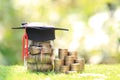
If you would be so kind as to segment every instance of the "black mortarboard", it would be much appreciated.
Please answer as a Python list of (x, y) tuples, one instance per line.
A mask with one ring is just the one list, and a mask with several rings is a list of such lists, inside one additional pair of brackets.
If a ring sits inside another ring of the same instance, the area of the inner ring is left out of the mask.
[(68, 31), (68, 29), (58, 28), (53, 27), (55, 26), (50, 26), (39, 23), (38, 23), (32, 22), (34, 23), (22, 23), (22, 27), (12, 28), (13, 29), (26, 29), (26, 34), (27, 32), (28, 38), (29, 40), (38, 41), (43, 41), (54, 40), (55, 38), (55, 30), (63, 30)]

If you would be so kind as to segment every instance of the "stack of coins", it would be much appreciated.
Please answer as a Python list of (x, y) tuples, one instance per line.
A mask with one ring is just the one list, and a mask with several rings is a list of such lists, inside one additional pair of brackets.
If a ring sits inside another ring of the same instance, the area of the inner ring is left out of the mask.
[(75, 71), (80, 72), (80, 64), (78, 63), (74, 63), (72, 64), (71, 65), (71, 71)]
[(59, 49), (58, 52), (59, 55), (57, 56), (59, 57), (54, 60), (54, 70), (57, 72), (67, 73), (71, 73), (74, 72), (72, 73), (76, 72), (80, 72), (84, 70), (84, 66), (85, 62), (84, 58), (82, 58), (78, 59), (77, 52), (75, 51), (69, 52), (68, 49)]
[(63, 60), (64, 60), (67, 55), (68, 57), (68, 49), (60, 49), (58, 50), (59, 58)]
[(60, 71), (60, 72), (65, 73), (67, 73), (68, 72), (70, 67), (67, 65), (62, 65)]
[(54, 70), (57, 72), (59, 72), (61, 67), (64, 63), (65, 62), (61, 59), (57, 58), (54, 60)]
[(66, 56), (65, 59), (65, 65), (66, 65), (70, 66), (73, 62), (74, 64), (74, 57), (72, 56)]
[(29, 52), (27, 60), (27, 66), (28, 70), (33, 71), (49, 71), (53, 70), (53, 58), (52, 60), (53, 56), (52, 58), (53, 54), (53, 49), (50, 43), (50, 41), (42, 42), (38, 42), (32, 41), (30, 45), (29, 46)]
[(83, 71), (84, 69), (85, 62), (84, 58), (80, 58), (76, 60), (75, 59), (75, 63), (79, 63), (80, 65), (80, 71)]
[(78, 58), (77, 51), (72, 51), (68, 53), (69, 55), (73, 57), (74, 61), (75, 60)]

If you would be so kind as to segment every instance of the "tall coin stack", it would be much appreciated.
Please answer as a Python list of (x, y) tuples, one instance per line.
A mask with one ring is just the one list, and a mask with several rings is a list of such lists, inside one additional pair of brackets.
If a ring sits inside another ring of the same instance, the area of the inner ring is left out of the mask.
[(84, 70), (84, 66), (85, 62), (84, 58), (79, 58), (78, 60), (78, 56), (76, 51), (70, 52), (69, 53), (68, 49), (59, 49), (58, 52), (59, 55), (57, 56), (59, 57), (54, 60), (54, 70), (57, 72), (67, 73), (76, 72), (82, 72)]
[(44, 72), (45, 71), (49, 71), (53, 70), (53, 49), (51, 44), (50, 41), (40, 42), (31, 41), (30, 45), (29, 46), (29, 54), (27, 60), (27, 69), (31, 71), (40, 71)]

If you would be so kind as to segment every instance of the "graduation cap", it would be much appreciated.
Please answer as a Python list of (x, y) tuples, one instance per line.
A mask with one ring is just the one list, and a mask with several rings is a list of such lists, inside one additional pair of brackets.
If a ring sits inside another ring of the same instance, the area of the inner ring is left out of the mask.
[(52, 40), (56, 39), (55, 38), (55, 30), (61, 30), (68, 31), (68, 29), (59, 28), (55, 28), (54, 26), (47, 25), (42, 23), (34, 22), (30, 23), (24, 23), (20, 24), (23, 26), (21, 27), (11, 28), (14, 29), (24, 29), (25, 30), (25, 34), (23, 35), (22, 44), (22, 52), (23, 56), (22, 54), (23, 58), (25, 55), (27, 58), (28, 54), (28, 40), (37, 41), (42, 42)]
[(34, 22), (30, 23), (22, 23), (22, 27), (12, 28), (13, 29), (26, 29), (26, 33), (27, 33), (29, 41), (30, 40), (43, 42), (42, 41), (54, 40), (55, 38), (55, 30), (61, 30), (68, 31), (68, 29), (58, 28), (53, 27), (55, 26), (46, 25), (42, 23)]

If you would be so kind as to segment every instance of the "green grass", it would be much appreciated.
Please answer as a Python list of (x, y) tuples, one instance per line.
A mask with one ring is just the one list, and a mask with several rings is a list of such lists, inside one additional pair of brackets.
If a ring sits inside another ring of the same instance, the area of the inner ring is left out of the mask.
[(83, 73), (66, 74), (60, 73), (48, 72), (44, 73), (40, 72), (32, 72), (28, 71), (22, 66), (0, 66), (0, 80), (120, 80), (120, 64), (117, 64), (113, 65), (85, 65), (85, 69)]

